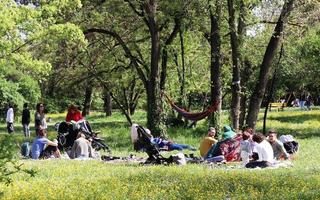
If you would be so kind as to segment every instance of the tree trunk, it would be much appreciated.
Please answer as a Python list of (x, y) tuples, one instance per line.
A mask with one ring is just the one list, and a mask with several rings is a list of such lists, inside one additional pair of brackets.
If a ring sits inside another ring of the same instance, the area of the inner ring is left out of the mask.
[(151, 37), (151, 68), (149, 77), (149, 81), (147, 83), (147, 126), (151, 131), (154, 136), (158, 136), (162, 134), (161, 119), (162, 109), (160, 93), (159, 67), (160, 45), (160, 36), (158, 26), (156, 19), (156, 12), (157, 4), (156, 0), (149, 0), (145, 5), (146, 12), (148, 16), (148, 26)]
[(160, 84), (160, 90), (163, 91), (165, 90), (166, 77), (167, 73), (167, 69), (168, 55), (167, 46), (164, 46), (162, 50), (162, 58), (161, 67)]
[(247, 105), (248, 96), (247, 91), (248, 93), (248, 83), (251, 78), (253, 71), (251, 62), (247, 59), (245, 57), (243, 64), (243, 70), (241, 70), (242, 84), (242, 90), (240, 102), (240, 113), (239, 122), (239, 126), (242, 127), (245, 125), (245, 121)]
[(247, 98), (246, 94), (241, 94), (240, 99), (240, 107), (239, 122), (239, 126), (240, 128), (244, 126), (245, 124), (244, 125), (246, 113), (246, 106)]
[(103, 99), (104, 103), (104, 109), (106, 116), (111, 116), (112, 114), (112, 101), (110, 93), (107, 89), (103, 89), (105, 90), (104, 93)]
[(175, 37), (176, 37), (181, 25), (180, 20), (181, 19), (177, 18), (175, 20), (175, 25), (171, 33), (167, 39), (166, 39), (164, 47), (162, 49), (162, 59), (161, 66), (160, 83), (160, 90), (165, 90), (165, 86), (167, 70), (168, 54), (168, 49), (167, 51), (168, 46), (172, 43)]
[[(248, 81), (248, 80), (252, 79), (249, 77), (251, 77), (253, 70), (252, 71), (252, 66), (248, 59), (244, 59), (244, 62), (242, 56), (240, 52), (239, 53), (239, 60), (241, 64), (242, 67), (240, 71), (241, 88), (240, 99), (239, 128), (243, 127), (245, 125), (245, 121), (247, 105), (247, 93), (246, 93)], [(245, 2), (242, 0), (240, 0), (239, 16), (238, 23), (238, 31), (237, 29), (238, 37), (238, 43), (239, 49), (244, 47), (243, 46), (243, 41), (246, 31), (246, 16), (247, 18), (246, 6)]]
[(271, 69), (272, 62), (275, 56), (277, 50), (281, 41), (284, 29), (284, 25), (287, 23), (290, 12), (292, 11), (295, 0), (290, 0), (285, 2), (275, 28), (272, 36), (267, 47), (262, 63), (260, 67), (260, 71), (259, 78), (254, 91), (251, 97), (247, 119), (247, 125), (255, 129), (262, 100), (264, 96), (268, 79)]
[(217, 130), (220, 130), (220, 126), (221, 104), (221, 100), (222, 100), (221, 96), (221, 92), (220, 69), (220, 56), (221, 58), (220, 50), (221, 44), (220, 29), (221, 7), (222, 9), (221, 2), (222, 1), (216, 0), (215, 7), (216, 5), (215, 12), (212, 11), (211, 6), (210, 9), (210, 15), (211, 29), (209, 39), (210, 47), (211, 51), (210, 72), (210, 85), (211, 93), (210, 100), (211, 104), (214, 102), (219, 101), (218, 109), (210, 116), (209, 123), (210, 126), (214, 126)]
[(235, 12), (233, 2), (233, 0), (228, 0), (228, 5), (229, 21), (228, 19), (230, 35), (230, 40), (232, 51), (232, 83), (231, 87), (232, 91), (231, 112), (232, 127), (236, 130), (240, 129), (239, 128), (239, 121), (240, 99), (240, 95), (241, 91), (240, 82), (240, 77), (239, 56), (240, 56), (239, 52), (238, 39), (236, 31), (235, 20)]
[(90, 114), (90, 110), (92, 101), (92, 97), (93, 89), (92, 85), (89, 83), (86, 88), (85, 91), (85, 97), (83, 105), (82, 115), (85, 116)]

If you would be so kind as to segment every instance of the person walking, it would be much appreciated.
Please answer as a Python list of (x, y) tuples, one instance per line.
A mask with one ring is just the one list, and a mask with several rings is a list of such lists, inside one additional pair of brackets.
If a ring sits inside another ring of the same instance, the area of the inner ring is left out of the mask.
[(14, 132), (14, 128), (13, 124), (14, 120), (14, 112), (12, 104), (9, 104), (9, 108), (8, 108), (6, 116), (7, 130), (9, 134), (13, 133)]
[(30, 122), (30, 112), (29, 110), (27, 102), (26, 104), (25, 102), (23, 107), (24, 107), (22, 114), (22, 123), (24, 136), (28, 138), (30, 137), (30, 130), (29, 126)]

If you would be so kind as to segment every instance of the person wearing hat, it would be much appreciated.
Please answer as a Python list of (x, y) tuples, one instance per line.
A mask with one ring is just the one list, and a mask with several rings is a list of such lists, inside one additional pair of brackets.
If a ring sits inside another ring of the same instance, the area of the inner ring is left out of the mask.
[(214, 127), (210, 127), (208, 131), (208, 132), (207, 136), (203, 139), (200, 145), (200, 153), (201, 157), (204, 157), (208, 152), (211, 147), (216, 143), (217, 143), (217, 140), (214, 138), (216, 134), (216, 129)]
[(226, 125), (223, 127), (223, 129), (224, 131), (222, 135), (222, 139), (224, 139), (233, 138), (236, 134), (233, 130), (232, 132), (232, 128), (230, 126)]

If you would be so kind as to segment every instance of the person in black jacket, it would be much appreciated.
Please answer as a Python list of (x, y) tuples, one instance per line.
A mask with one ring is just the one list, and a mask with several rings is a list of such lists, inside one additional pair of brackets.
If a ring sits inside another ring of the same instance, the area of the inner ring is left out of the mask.
[(23, 130), (25, 137), (28, 137), (29, 139), (30, 135), (30, 131), (29, 127), (30, 121), (30, 112), (28, 106), (28, 104), (26, 103), (24, 103), (24, 108), (22, 114), (22, 122)]

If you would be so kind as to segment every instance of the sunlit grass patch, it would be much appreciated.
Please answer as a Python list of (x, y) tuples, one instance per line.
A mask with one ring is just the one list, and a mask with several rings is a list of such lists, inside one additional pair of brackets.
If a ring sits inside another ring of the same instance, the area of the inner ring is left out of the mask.
[[(142, 166), (136, 163), (126, 164), (114, 164), (97, 161), (81, 161), (57, 159), (39, 161), (25, 160), (21, 161), (26, 169), (34, 169), (38, 172), (35, 177), (31, 178), (24, 174), (14, 174), (14, 183), (8, 187), (0, 184), (0, 190), (4, 191), (3, 199), (291, 199), (320, 199), (320, 167), (319, 163), (320, 157), (319, 139), (320, 115), (320, 110), (307, 111), (289, 110), (282, 112), (268, 112), (267, 129), (272, 128), (278, 130), (279, 134), (294, 134), (300, 144), (300, 150), (293, 161), (293, 168), (255, 170), (239, 169), (233, 165), (225, 165), (215, 166), (199, 164), (190, 164), (186, 166)], [(103, 113), (92, 113), (88, 118), (94, 130), (101, 130), (101, 135), (112, 149), (112, 155), (125, 157), (133, 154), (137, 157), (146, 157), (145, 153), (134, 152), (130, 139), (130, 127), (125, 118), (119, 113), (114, 113), (112, 117), (105, 117)], [(168, 137), (179, 143), (186, 143), (198, 148), (201, 140), (207, 132), (206, 121), (201, 121), (193, 129), (175, 128), (167, 128)], [(64, 120), (65, 114), (47, 115), (52, 117), (49, 132), (49, 137), (54, 138), (56, 134), (53, 128), (54, 123)], [(145, 112), (139, 111), (133, 117), (134, 121), (145, 126)], [(21, 133), (16, 133), (13, 137), (19, 142), (25, 141)], [(262, 130), (262, 115), (259, 116), (258, 130)], [(163, 156), (167, 157), (176, 152), (164, 152)], [(224, 115), (223, 120), (227, 120), (228, 116)], [(185, 154), (194, 153), (185, 150)], [(195, 155), (200, 155), (197, 150)], [(4, 130), (0, 133), (6, 134)]]

